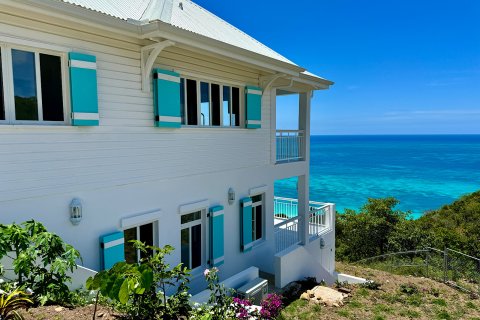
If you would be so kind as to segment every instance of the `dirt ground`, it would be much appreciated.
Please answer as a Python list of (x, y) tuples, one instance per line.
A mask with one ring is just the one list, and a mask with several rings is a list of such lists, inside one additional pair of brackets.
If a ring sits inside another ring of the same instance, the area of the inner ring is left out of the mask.
[[(81, 307), (73, 309), (69, 309), (57, 306), (50, 306), (34, 308), (28, 310), (24, 310), (20, 313), (24, 316), (25, 320), (92, 320), (94, 309), (94, 305), (88, 305), (90, 306)], [(115, 316), (117, 314), (110, 309), (100, 306), (97, 309), (97, 315), (96, 319), (108, 320), (117, 319)]]
[(444, 284), (429, 279), (395, 275), (385, 272), (352, 266), (347, 264), (337, 263), (337, 271), (373, 280), (381, 284), (380, 290), (371, 290), (357, 286), (352, 287), (351, 297), (347, 298), (345, 305), (340, 307), (328, 307), (301, 300), (296, 300), (284, 309), (280, 319), (320, 319), (339, 320), (350, 319), (383, 320), (389, 319), (396, 320), (416, 319), (427, 320), (441, 319), (450, 320), (456, 319), (460, 320), (480, 320), (480, 300), (476, 299), (469, 294), (461, 292)]

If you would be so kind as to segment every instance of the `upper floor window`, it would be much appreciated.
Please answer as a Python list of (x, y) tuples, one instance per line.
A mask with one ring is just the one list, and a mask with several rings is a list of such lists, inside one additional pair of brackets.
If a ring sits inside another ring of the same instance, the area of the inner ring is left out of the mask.
[(241, 122), (240, 117), (240, 98), (240, 88), (190, 79), (181, 78), (180, 85), (180, 101), (182, 124), (197, 126), (218, 126), (239, 127)]
[(65, 110), (64, 78), (63, 73), (64, 68), (62, 55), (50, 52), (19, 48), (12, 48), (4, 46), (0, 48), (0, 119), (7, 123), (30, 123), (34, 122), (57, 123), (62, 123), (66, 121)]

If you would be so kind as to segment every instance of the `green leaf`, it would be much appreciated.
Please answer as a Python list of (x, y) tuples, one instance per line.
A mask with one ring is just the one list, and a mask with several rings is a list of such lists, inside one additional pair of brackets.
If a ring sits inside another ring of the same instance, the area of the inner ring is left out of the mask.
[(153, 282), (153, 273), (151, 270), (147, 269), (148, 270), (143, 271), (141, 277), (141, 286), (145, 289), (149, 289)]
[(126, 279), (125, 279), (122, 284), (118, 293), (118, 300), (123, 304), (127, 304), (129, 297), (129, 281)]

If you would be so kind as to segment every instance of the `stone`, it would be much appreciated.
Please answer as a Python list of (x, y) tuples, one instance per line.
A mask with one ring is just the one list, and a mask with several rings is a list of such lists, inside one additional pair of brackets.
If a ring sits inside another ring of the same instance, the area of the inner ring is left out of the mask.
[(310, 300), (311, 297), (310, 296), (307, 292), (305, 292), (301, 294), (300, 299), (309, 300)]
[(63, 311), (64, 308), (62, 307), (58, 307), (54, 309), (56, 312), (60, 312)]
[(338, 305), (343, 304), (343, 299), (344, 299), (346, 295), (345, 294), (331, 288), (322, 286), (318, 286), (313, 289), (313, 291), (316, 299), (320, 300), (325, 304), (329, 306), (336, 304)]

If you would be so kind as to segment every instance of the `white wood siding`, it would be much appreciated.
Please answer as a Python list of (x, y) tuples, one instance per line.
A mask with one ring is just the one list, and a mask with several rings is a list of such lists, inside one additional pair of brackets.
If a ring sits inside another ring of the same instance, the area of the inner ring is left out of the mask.
[[(140, 44), (136, 39), (114, 35), (101, 35), (94, 30), (74, 25), (67, 21), (56, 21), (48, 24), (46, 17), (19, 12), (15, 15), (5, 12), (11, 9), (0, 6), (0, 43), (34, 43), (39, 46), (65, 51), (85, 52), (97, 56), (100, 126), (90, 128), (43, 126), (22, 126), (0, 125), (0, 202), (10, 201), (72, 192), (169, 179), (192, 175), (270, 165), (269, 95), (263, 97), (262, 129), (254, 130), (226, 128), (184, 128), (173, 130), (153, 127), (153, 107), (151, 94), (141, 91)], [(165, 50), (157, 60), (157, 66), (172, 68), (181, 72), (189, 72), (204, 76), (206, 80), (217, 79), (235, 84), (258, 85), (259, 74), (254, 70), (172, 47)]]

